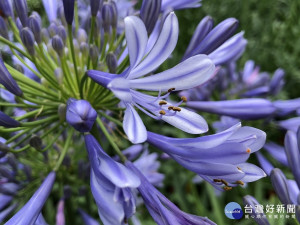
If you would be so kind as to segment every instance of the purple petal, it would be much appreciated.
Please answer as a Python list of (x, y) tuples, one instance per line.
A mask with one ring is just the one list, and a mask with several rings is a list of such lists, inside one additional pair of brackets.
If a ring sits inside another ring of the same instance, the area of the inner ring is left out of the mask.
[(215, 71), (215, 67), (211, 60), (207, 56), (203, 55), (197, 55), (182, 62), (176, 66), (168, 70), (155, 75), (150, 76), (143, 78), (133, 80), (129, 80), (131, 88), (147, 90), (158, 91), (167, 91), (171, 88), (175, 88), (175, 90), (182, 90), (187, 89), (198, 86), (204, 83), (213, 77)]
[(106, 154), (93, 136), (88, 133), (85, 137), (85, 142), (89, 157), (91, 165), (95, 173), (99, 176), (103, 176), (115, 185), (121, 188), (130, 187), (134, 188), (140, 186), (140, 180), (129, 170), (121, 164), (115, 161)]
[(260, 164), (260, 165), (267, 175), (270, 176), (271, 172), (274, 168), (272, 164), (259, 152), (256, 152), (256, 155)]
[(161, 11), (165, 11), (170, 8), (176, 10), (188, 8), (196, 8), (201, 6), (200, 2), (202, 1), (200, 0), (162, 0), (162, 2)]
[(139, 63), (144, 56), (148, 40), (147, 31), (145, 26), (142, 20), (139, 18), (135, 16), (129, 16), (124, 19), (125, 25), (125, 32), (127, 44), (129, 52), (130, 62), (131, 68), (135, 68), (138, 63), (139, 65)]
[(144, 124), (142, 120), (132, 105), (128, 104), (127, 105), (126, 110), (125, 112), (123, 124), (123, 128), (130, 141), (135, 144), (141, 143), (147, 140), (147, 131)]
[(294, 132), (298, 132), (297, 131), (300, 125), (300, 117), (296, 117), (294, 118), (293, 118), (281, 121), (278, 122), (278, 125), (283, 128), (287, 130), (290, 130)]
[(264, 144), (264, 149), (266, 149), (272, 156), (274, 158), (283, 165), (288, 166), (288, 163), (284, 148), (283, 147), (276, 144), (272, 142), (271, 142)]
[(132, 79), (137, 78), (146, 74), (152, 71), (162, 64), (170, 55), (174, 49), (177, 43), (178, 35), (179, 31), (178, 22), (176, 15), (172, 11), (167, 17), (164, 22), (163, 26), (161, 30), (158, 38), (156, 42), (151, 50), (142, 62), (131, 71), (127, 79)]
[(79, 209), (79, 212), (85, 224), (86, 225), (99, 225), (99, 223), (93, 218), (83, 211), (84, 210)]
[(244, 163), (236, 165), (241, 168), (242, 171), (245, 172), (246, 176), (242, 178), (242, 181), (246, 183), (255, 181), (262, 178), (266, 176), (266, 173), (260, 168), (253, 164), (247, 163)]
[(43, 0), (43, 4), (48, 18), (49, 22), (52, 22), (56, 20), (57, 18), (57, 0)]
[(42, 213), (40, 213), (36, 221), (35, 220), (35, 225), (48, 225), (43, 216)]
[(115, 78), (107, 85), (107, 89), (108, 87), (114, 93), (116, 97), (123, 101), (128, 102), (132, 102), (132, 95), (130, 91), (130, 85), (128, 80), (123, 78)]
[(52, 189), (55, 180), (55, 176), (56, 176), (55, 172), (51, 172), (46, 178), (38, 189), (27, 203), (5, 224), (8, 225), (33, 225), (37, 219)]
[(163, 116), (162, 119), (163, 120), (168, 123), (179, 129), (192, 134), (199, 134), (204, 133), (208, 131), (208, 127), (207, 123), (203, 117), (196, 113), (185, 109), (183, 108), (182, 107), (180, 112), (176, 112), (176, 115), (172, 116)]

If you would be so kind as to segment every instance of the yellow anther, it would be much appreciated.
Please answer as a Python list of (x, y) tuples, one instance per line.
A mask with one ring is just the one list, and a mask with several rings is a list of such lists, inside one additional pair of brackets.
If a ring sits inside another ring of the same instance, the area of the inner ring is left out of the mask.
[(242, 171), (243, 170), (239, 167), (237, 167), (237, 169)]
[(183, 96), (182, 95), (181, 99), (183, 102), (187, 102), (187, 97)]
[(235, 184), (244, 185), (244, 182), (239, 180), (235, 182), (237, 183)]
[(166, 101), (162, 100), (159, 102), (159, 105), (166, 105), (168, 103)]
[(161, 110), (160, 112), (159, 110), (159, 114), (164, 115), (167, 113), (163, 110)]
[(251, 153), (251, 149), (249, 148), (247, 148), (246, 152), (250, 154)]
[(176, 112), (180, 112), (181, 110), (181, 108), (179, 107), (173, 107), (173, 109), (172, 110)]
[(232, 190), (232, 187), (226, 186), (225, 186), (222, 188), (226, 191)]
[(170, 106), (169, 105), (168, 110), (173, 110), (174, 106)]
[(167, 91), (170, 92), (171, 92), (175, 90), (175, 88), (171, 88)]

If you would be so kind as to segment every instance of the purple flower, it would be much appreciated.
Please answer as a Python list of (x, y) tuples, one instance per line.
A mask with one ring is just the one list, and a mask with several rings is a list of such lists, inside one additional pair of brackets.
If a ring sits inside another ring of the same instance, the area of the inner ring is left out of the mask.
[(278, 122), (278, 125), (283, 128), (287, 130), (290, 130), (294, 132), (298, 132), (297, 131), (300, 125), (300, 117), (296, 117), (294, 118), (293, 118), (281, 121)]
[(140, 16), (144, 23), (146, 27), (148, 34), (150, 34), (153, 30), (158, 19), (160, 12), (162, 0), (144, 0), (142, 3), (141, 9), (140, 12)]
[(13, 17), (13, 11), (12, 9), (11, 2), (7, 0), (0, 0), (0, 10), (1, 14), (5, 17)]
[(50, 0), (52, 1), (46, 0), (44, 0), (42, 1), (48, 18), (49, 22), (52, 22), (56, 20), (57, 18), (57, 10), (58, 6), (57, 4), (57, 0)]
[(231, 186), (255, 181), (265, 176), (265, 173), (258, 167), (252, 164), (244, 162), (249, 158), (251, 152), (252, 153), (257, 151), (265, 144), (266, 135), (263, 131), (250, 127), (241, 127), (241, 123), (239, 123), (224, 131), (213, 135), (211, 135), (195, 138), (171, 138), (149, 132), (147, 141), (151, 144), (169, 155), (180, 164), (186, 168), (196, 173), (218, 189), (231, 189)]
[(244, 50), (247, 42), (243, 37), (243, 32), (241, 32), (236, 35), (232, 37), (237, 28), (238, 24), (237, 20), (233, 18), (229, 18), (225, 20), (218, 25), (213, 29), (213, 21), (211, 17), (207, 16), (201, 21), (197, 27), (188, 47), (184, 55), (183, 60), (195, 55), (200, 54), (204, 54), (208, 55), (213, 61), (216, 65), (219, 65), (227, 63), (230, 61), (234, 61), (240, 57)]
[(260, 165), (267, 175), (270, 176), (271, 172), (274, 168), (274, 166), (259, 152), (257, 152), (255, 153), (258, 160), (260, 164)]
[(231, 117), (225, 116), (221, 116), (220, 121), (217, 121), (212, 124), (213, 128), (218, 132), (224, 131), (225, 130), (240, 122), (239, 120)]
[(295, 98), (297, 99), (283, 100), (278, 100), (273, 102), (274, 107), (276, 107), (276, 109), (280, 112), (277, 114), (281, 115), (285, 115), (293, 112), (299, 109), (300, 109), (300, 98)]
[(287, 156), (286, 158), (286, 156), (284, 147), (281, 146), (276, 144), (276, 143), (271, 142), (264, 144), (264, 149), (268, 151), (268, 153), (272, 155), (272, 157), (282, 164), (283, 165), (288, 166)]
[(14, 0), (14, 6), (18, 16), (24, 28), (25, 27), (27, 26), (28, 14), (27, 0)]
[(270, 117), (274, 113), (276, 109), (270, 101), (265, 99), (255, 98), (251, 98), (249, 99), (237, 99), (233, 100), (215, 101), (190, 101), (186, 103), (187, 107), (201, 111), (218, 114), (219, 115), (224, 115), (236, 118), (248, 120), (253, 120), (265, 118)]
[(166, 11), (170, 9), (175, 10), (183, 9), (188, 8), (196, 8), (201, 6), (200, 2), (203, 0), (162, 0), (161, 12), (162, 11)]
[(136, 174), (141, 180), (141, 184), (138, 188), (139, 191), (149, 212), (155, 221), (159, 225), (170, 225), (179, 224), (200, 225), (215, 225), (215, 223), (206, 218), (193, 215), (186, 213), (182, 211), (174, 204), (170, 201), (161, 193), (151, 185), (147, 179), (131, 162), (127, 161), (126, 166)]
[(53, 184), (55, 180), (55, 176), (56, 176), (55, 172), (51, 172), (45, 179), (39, 188), (34, 194), (28, 202), (5, 224), (8, 225), (33, 225), (37, 219), (41, 211), (43, 206), (47, 199), (52, 189)]
[(64, 201), (65, 200), (61, 199), (58, 204), (56, 218), (56, 225), (65, 225), (65, 221), (64, 208)]
[(71, 98), (70, 98), (67, 103), (66, 119), (68, 123), (72, 126), (77, 130), (81, 132), (86, 132), (90, 131), (97, 117), (97, 113), (93, 108), (88, 101), (84, 100), (78, 100)]
[[(187, 89), (202, 84), (211, 78), (214, 74), (214, 66), (211, 61), (206, 56), (200, 55), (194, 56), (174, 67), (158, 74), (141, 78), (143, 76), (156, 69), (161, 63), (167, 59), (173, 50), (176, 44), (178, 36), (178, 23), (177, 18), (174, 13), (170, 13), (165, 20), (159, 36), (155, 44), (148, 54), (145, 52), (148, 40), (145, 26), (141, 20), (137, 17), (131, 16), (125, 18), (125, 30), (130, 62), (130, 68), (120, 75), (110, 74), (104, 72), (91, 70), (86, 74), (101, 85), (110, 89), (124, 104), (126, 108), (123, 125), (124, 130), (130, 140), (134, 143), (140, 143), (146, 140), (146, 129), (134, 106), (138, 108), (148, 115), (156, 119), (161, 119), (186, 132), (195, 134), (206, 132), (208, 129), (206, 122), (201, 116), (193, 112), (177, 107), (182, 103), (171, 104), (164, 99), (172, 92), (170, 91)], [(159, 91), (159, 96), (155, 97), (136, 91), (135, 89)], [(161, 92), (169, 91), (166, 95), (161, 96)], [(147, 55), (144, 59), (145, 53)]]
[(121, 225), (125, 224), (125, 220), (129, 219), (135, 212), (135, 200), (131, 188), (137, 188), (140, 184), (140, 179), (130, 170), (121, 164), (115, 161), (106, 154), (93, 136), (89, 134), (85, 136), (86, 147), (91, 165), (91, 170), (90, 183), (92, 192), (98, 208), (99, 215), (104, 225), (111, 225), (109, 224)]
[(38, 220), (36, 220), (34, 225), (48, 225), (45, 220), (42, 214), (43, 213), (40, 213), (37, 219)]
[(2, 59), (0, 57), (0, 83), (9, 91), (14, 94), (18, 96), (22, 96), (23, 93), (22, 92), (18, 85), (12, 77), (10, 73), (8, 71), (4, 64)]

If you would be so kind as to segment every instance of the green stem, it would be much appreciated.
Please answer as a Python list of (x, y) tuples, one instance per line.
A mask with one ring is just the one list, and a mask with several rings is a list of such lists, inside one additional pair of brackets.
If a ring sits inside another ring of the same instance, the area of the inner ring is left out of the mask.
[[(90, 35), (89, 38), (89, 48), (90, 46), (93, 42), (94, 31), (96, 19), (93, 15), (91, 18), (91, 31), (89, 35)], [(90, 69), (90, 54), (88, 54), (87, 65), (87, 69)]]
[(15, 118), (15, 120), (20, 121), (23, 119), (30, 117), (34, 115), (37, 115), (39, 111), (40, 113), (43, 107), (41, 109), (37, 109), (27, 113), (19, 117)]
[(110, 135), (103, 123), (99, 117), (97, 117), (97, 122), (99, 126), (102, 131), (113, 148), (115, 152), (120, 158), (122, 162), (125, 162), (127, 160), (125, 156), (124, 156), (119, 148), (116, 144), (115, 142)]
[(14, 49), (20, 53), (24, 56), (31, 60), (31, 56), (19, 48), (8, 40), (4, 38), (1, 36), (0, 37), (0, 42), (4, 43), (5, 44)]
[(68, 133), (68, 136), (63, 149), (54, 168), (53, 170), (56, 172), (57, 170), (58, 172), (59, 167), (60, 167), (67, 152), (69, 148), (71, 141), (74, 131), (72, 128)]
[(28, 122), (22, 123), (23, 128), (24, 127), (28, 127), (35, 126), (40, 124), (44, 124), (46, 122), (51, 121), (55, 121), (55, 119), (58, 119), (58, 115), (54, 115), (47, 117), (47, 118), (31, 122)]
[(104, 117), (118, 125), (122, 127), (123, 126), (122, 122), (121, 122), (118, 120), (110, 116), (109, 116), (105, 113), (101, 111), (98, 111), (99, 114)]
[(213, 186), (212, 188), (209, 183), (205, 183), (209, 198), (211, 202), (213, 211), (215, 215), (217, 225), (224, 225), (224, 218), (221, 208), (220, 210), (220, 205), (214, 192)]

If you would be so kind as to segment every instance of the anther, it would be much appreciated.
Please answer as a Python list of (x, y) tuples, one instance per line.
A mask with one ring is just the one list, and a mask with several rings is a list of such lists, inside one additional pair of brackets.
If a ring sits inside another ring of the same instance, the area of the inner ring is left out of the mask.
[(175, 90), (175, 88), (171, 88), (167, 91), (170, 92), (171, 92)]
[(159, 105), (166, 105), (167, 103), (167, 101), (161, 100), (159, 103)]
[(183, 102), (187, 102), (187, 97), (183, 96), (182, 95), (181, 99)]
[(237, 167), (237, 169), (242, 171), (243, 170), (239, 167)]
[(221, 178), (221, 182), (225, 185), (228, 186), (228, 182), (222, 179)]
[(221, 179), (213, 179), (214, 182), (221, 182)]
[(249, 148), (247, 148), (246, 152), (250, 154), (251, 153), (251, 149)]
[(237, 183), (235, 184), (244, 185), (244, 182), (239, 180), (235, 182)]
[(164, 115), (167, 113), (163, 110), (161, 110), (160, 112), (159, 110), (159, 114)]
[(225, 186), (222, 188), (226, 191), (232, 190), (232, 187), (226, 186)]
[(176, 112), (180, 112), (181, 110), (181, 108), (177, 107), (173, 107), (173, 109), (172, 110)]
[(173, 110), (174, 106), (170, 106), (169, 105), (168, 110)]

